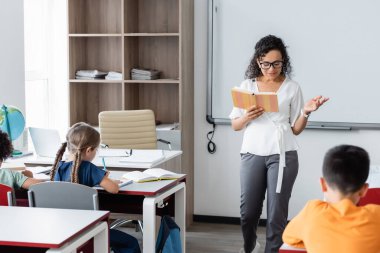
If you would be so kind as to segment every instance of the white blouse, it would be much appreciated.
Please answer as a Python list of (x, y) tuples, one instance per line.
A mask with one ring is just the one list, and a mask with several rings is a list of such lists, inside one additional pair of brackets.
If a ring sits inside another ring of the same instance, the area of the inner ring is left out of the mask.
[[(283, 82), (277, 92), (279, 109), (279, 112), (265, 112), (259, 117), (248, 123), (245, 130), (241, 149), (241, 153), (249, 153), (262, 156), (267, 156), (275, 154), (280, 154), (280, 167), (278, 179), (278, 189), (281, 187), (283, 168), (286, 166), (285, 161), (285, 151), (298, 150), (298, 145), (291, 129), (302, 112), (304, 102), (302, 93), (299, 84), (287, 77)], [(249, 90), (255, 93), (259, 93), (257, 84), (254, 80), (248, 79), (241, 83), (240, 88)], [(245, 114), (245, 110), (234, 107), (229, 116), (232, 119), (239, 118)]]

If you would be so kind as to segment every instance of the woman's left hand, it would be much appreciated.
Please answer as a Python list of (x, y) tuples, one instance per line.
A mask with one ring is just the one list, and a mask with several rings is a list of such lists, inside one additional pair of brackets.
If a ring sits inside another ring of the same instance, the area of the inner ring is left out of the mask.
[(311, 113), (311, 112), (315, 111), (326, 102), (330, 99), (322, 96), (317, 96), (313, 98), (312, 99), (305, 103), (304, 108), (304, 113), (307, 114)]

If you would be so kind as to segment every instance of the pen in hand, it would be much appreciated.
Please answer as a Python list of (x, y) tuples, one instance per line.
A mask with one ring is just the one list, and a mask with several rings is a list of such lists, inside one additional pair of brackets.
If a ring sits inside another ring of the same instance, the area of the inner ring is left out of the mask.
[(106, 158), (102, 157), (103, 169), (105, 172), (106, 170), (106, 168), (105, 159)]

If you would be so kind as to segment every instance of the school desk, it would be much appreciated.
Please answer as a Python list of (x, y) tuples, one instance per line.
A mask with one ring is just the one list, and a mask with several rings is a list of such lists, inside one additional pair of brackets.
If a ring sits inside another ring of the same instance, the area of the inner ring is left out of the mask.
[(2, 228), (0, 231), (0, 252), (37, 252), (60, 253), (71, 253), (93, 238), (95, 253), (102, 253), (109, 252), (109, 236), (108, 223), (109, 211), (75, 210), (63, 209), (37, 208), (0, 206), (0, 223)]
[[(186, 243), (185, 239), (186, 227), (185, 221), (186, 203), (186, 197), (185, 174), (182, 177), (174, 180), (164, 180), (140, 183), (134, 183), (121, 187), (118, 194), (110, 194), (103, 191), (99, 191), (99, 206), (101, 210), (107, 210), (118, 213), (141, 213), (142, 210), (144, 227), (143, 236), (143, 252), (148, 253), (155, 252), (155, 245), (157, 236), (156, 219), (157, 207), (159, 207), (166, 203), (169, 197), (174, 197), (174, 201), (169, 202), (169, 205), (174, 204), (174, 213), (175, 221), (180, 228), (181, 240), (183, 247), (182, 253), (185, 253), (185, 247)], [(116, 171), (111, 171), (112, 177), (115, 178), (120, 178), (124, 172)], [(134, 206), (141, 208), (140, 210), (133, 209)]]
[[(176, 150), (162, 150), (162, 158), (158, 159), (148, 160), (155, 154), (159, 151), (161, 152), (161, 150), (134, 150), (131, 157), (139, 155), (147, 158), (147, 162), (139, 161), (134, 161), (132, 158), (129, 162), (127, 157), (105, 157), (105, 160), (107, 169), (116, 170), (144, 169), (146, 169), (161, 166), (165, 163), (170, 161), (178, 157), (182, 154), (182, 151)], [(17, 158), (9, 159), (5, 162), (10, 163), (23, 163), (27, 166), (48, 166), (53, 164), (55, 158), (41, 157), (34, 155)], [(100, 157), (96, 157), (92, 162), (99, 167), (103, 167), (103, 162)], [(130, 149), (125, 149), (128, 151)]]

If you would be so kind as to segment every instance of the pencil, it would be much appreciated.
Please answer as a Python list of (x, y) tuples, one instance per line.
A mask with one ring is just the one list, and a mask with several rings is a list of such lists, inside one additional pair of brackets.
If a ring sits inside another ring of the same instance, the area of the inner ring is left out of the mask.
[(106, 158), (102, 157), (103, 169), (105, 172), (106, 170), (106, 168), (105, 159)]

